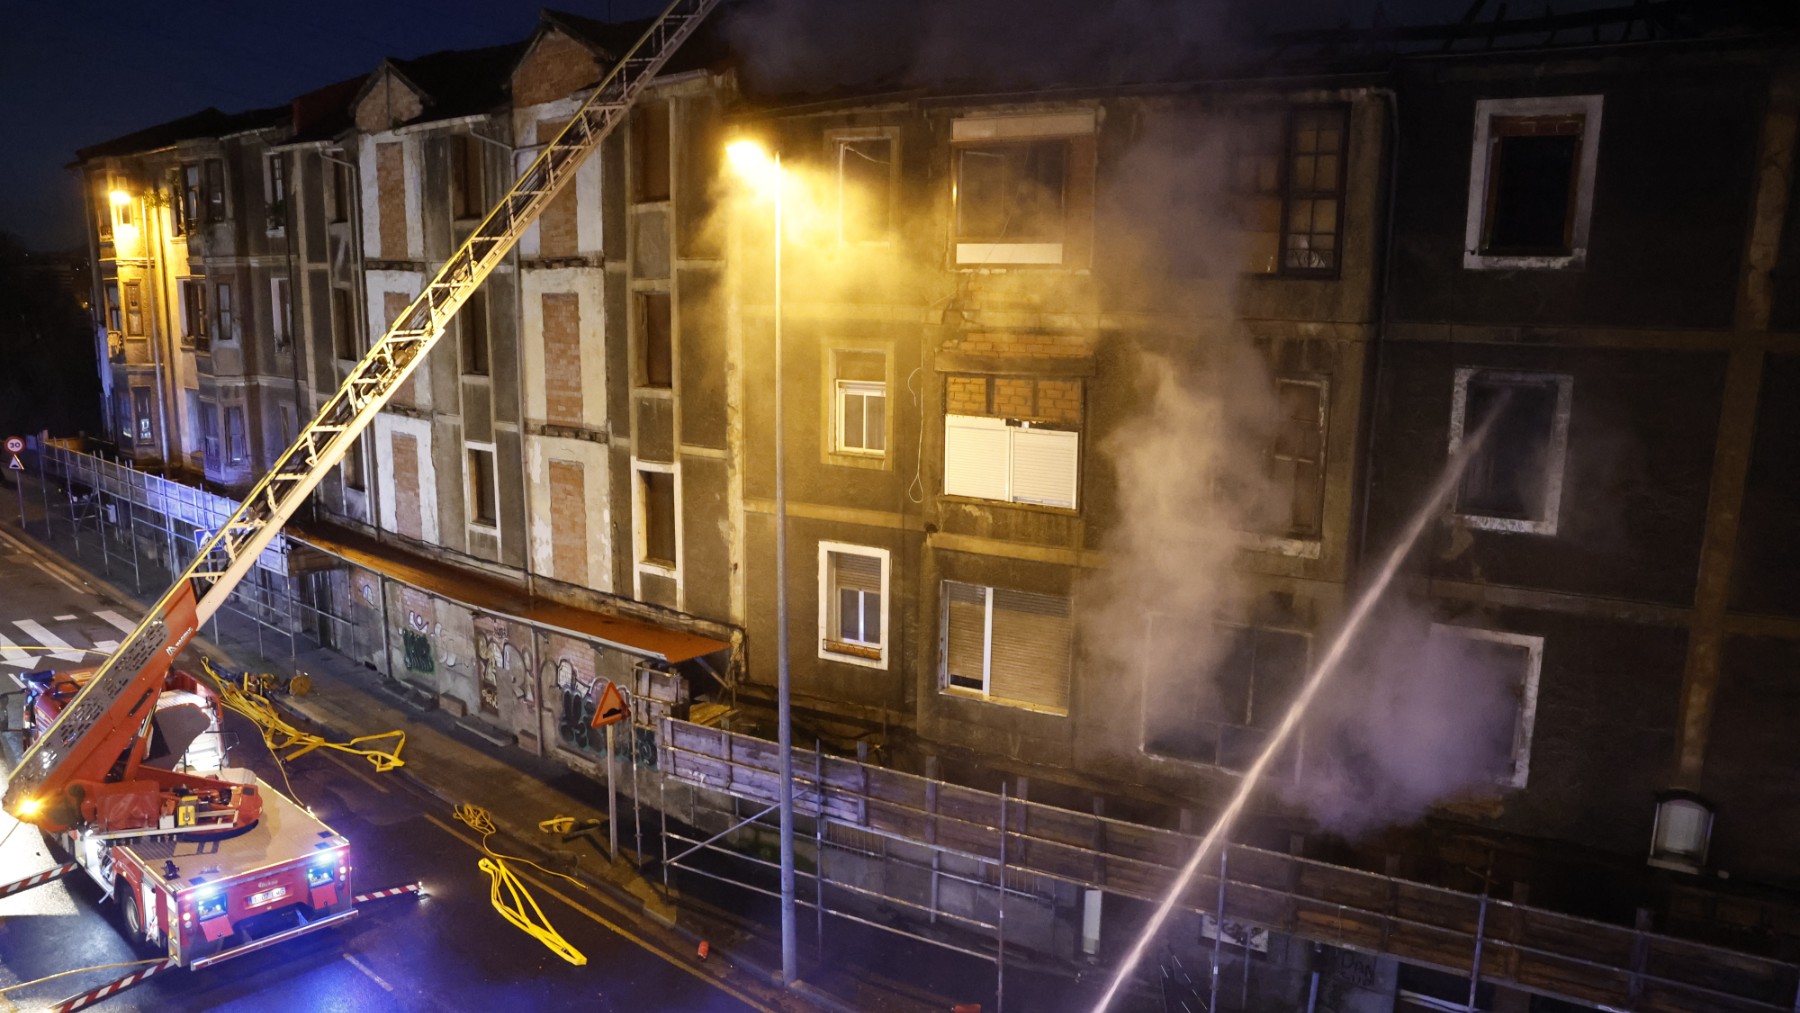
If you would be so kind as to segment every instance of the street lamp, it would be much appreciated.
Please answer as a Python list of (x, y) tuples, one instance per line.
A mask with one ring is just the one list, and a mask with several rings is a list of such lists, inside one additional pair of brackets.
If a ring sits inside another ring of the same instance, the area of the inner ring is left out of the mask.
[(770, 154), (754, 141), (740, 140), (727, 146), (727, 156), (734, 169), (756, 190), (773, 195), (773, 275), (774, 451), (775, 483), (777, 616), (777, 713), (780, 778), (779, 797), (779, 842), (782, 980), (787, 985), (797, 980), (797, 958), (791, 701), (787, 591), (786, 515), (782, 351), (783, 177), (779, 153)]

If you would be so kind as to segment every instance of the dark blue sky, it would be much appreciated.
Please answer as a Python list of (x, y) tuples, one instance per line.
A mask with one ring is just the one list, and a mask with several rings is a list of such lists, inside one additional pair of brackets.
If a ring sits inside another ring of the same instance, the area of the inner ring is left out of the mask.
[[(67, 166), (79, 148), (216, 105), (227, 112), (280, 104), (307, 90), (373, 69), (384, 56), (410, 57), (442, 49), (477, 47), (525, 37), (534, 29), (541, 0), (172, 0), (156, 3), (116, 0), (14, 0), (0, 5), (0, 232), (14, 233), (35, 249), (71, 247), (81, 244), (79, 195)], [(637, 17), (661, 5), (654, 0), (559, 0), (552, 6), (594, 17)]]

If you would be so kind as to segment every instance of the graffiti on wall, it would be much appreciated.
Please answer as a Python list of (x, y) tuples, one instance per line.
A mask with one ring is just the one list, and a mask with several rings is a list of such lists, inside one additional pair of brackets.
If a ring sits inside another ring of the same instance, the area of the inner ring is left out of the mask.
[(441, 634), (441, 626), (436, 621), (435, 599), (407, 587), (401, 591), (401, 603), (405, 614), (401, 633), (404, 665), (408, 671), (423, 674), (432, 674), (436, 669), (431, 639), (434, 634)]
[(503, 700), (519, 705), (523, 712), (530, 713), (536, 704), (536, 691), (528, 654), (528, 635), (499, 617), (480, 615), (474, 621), (475, 647), (480, 710), (491, 715), (499, 715)]

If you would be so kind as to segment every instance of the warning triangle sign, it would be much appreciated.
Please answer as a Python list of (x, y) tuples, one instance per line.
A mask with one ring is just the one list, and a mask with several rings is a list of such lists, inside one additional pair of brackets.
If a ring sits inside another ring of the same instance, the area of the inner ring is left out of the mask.
[(590, 727), (597, 728), (623, 721), (630, 715), (622, 694), (615, 683), (608, 682), (600, 695)]

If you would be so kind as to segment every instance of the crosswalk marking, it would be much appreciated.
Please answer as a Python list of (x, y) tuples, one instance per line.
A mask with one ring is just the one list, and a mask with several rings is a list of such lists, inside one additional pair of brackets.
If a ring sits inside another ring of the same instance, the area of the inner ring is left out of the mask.
[(136, 624), (124, 618), (115, 611), (109, 610), (97, 610), (93, 614), (121, 631), (127, 633), (134, 632)]
[(54, 617), (55, 621), (72, 621), (78, 619), (78, 616), (71, 614), (69, 615), (59, 615)]
[(35, 667), (35, 659), (30, 653), (20, 649), (16, 643), (3, 635), (0, 635), (0, 660), (7, 664), (14, 665), (25, 668)]
[(109, 639), (95, 640), (94, 649), (109, 654), (117, 650), (120, 645), (119, 641)]
[(51, 650), (50, 656), (61, 660), (72, 661), (81, 661), (87, 656), (85, 651), (69, 649), (74, 646), (57, 636), (41, 624), (33, 620), (15, 620), (14, 624), (32, 638), (35, 644), (51, 648), (61, 648), (65, 650)]

